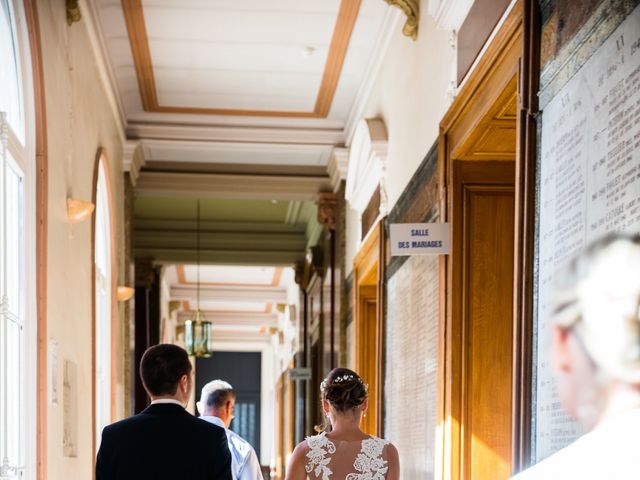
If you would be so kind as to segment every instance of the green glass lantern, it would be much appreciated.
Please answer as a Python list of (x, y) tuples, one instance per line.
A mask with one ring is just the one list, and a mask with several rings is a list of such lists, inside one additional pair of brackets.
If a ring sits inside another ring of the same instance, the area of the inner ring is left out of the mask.
[(212, 323), (206, 320), (203, 313), (200, 308), (200, 201), (198, 198), (197, 205), (197, 300), (196, 309), (192, 318), (186, 321), (184, 327), (184, 332), (185, 348), (189, 355), (199, 357), (211, 357), (213, 350), (213, 346)]

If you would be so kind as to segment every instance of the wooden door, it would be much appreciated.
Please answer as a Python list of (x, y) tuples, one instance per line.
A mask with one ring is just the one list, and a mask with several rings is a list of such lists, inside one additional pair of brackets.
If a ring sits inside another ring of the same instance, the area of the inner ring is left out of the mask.
[(523, 100), (529, 91), (521, 75), (528, 75), (530, 65), (523, 56), (523, 45), (530, 40), (522, 24), (529, 22), (523, 15), (526, 2), (517, 0), (440, 124), (439, 150), (442, 218), (451, 224), (452, 252), (442, 261), (441, 327), (445, 333), (441, 346), (441, 368), (438, 416), (442, 430), (439, 436), (438, 477), (445, 479), (506, 479), (521, 466), (527, 455), (528, 432), (526, 422), (530, 405), (526, 385), (531, 384), (528, 369), (530, 341), (526, 326), (530, 318), (525, 302), (529, 256), (531, 177), (530, 140)]
[(377, 434), (377, 423), (380, 407), (378, 398), (375, 393), (378, 389), (379, 372), (377, 359), (380, 354), (378, 347), (378, 325), (377, 316), (378, 306), (377, 293), (378, 287), (375, 283), (370, 285), (364, 284), (358, 286), (359, 306), (359, 313), (357, 333), (357, 357), (356, 361), (358, 372), (364, 380), (368, 383), (370, 395), (369, 408), (362, 420), (361, 426), (366, 433)]
[(514, 168), (513, 162), (456, 162), (453, 171), (453, 234), (452, 256), (459, 260), (453, 262), (452, 281), (452, 327), (455, 338), (451, 346), (453, 360), (451, 394), (457, 405), (452, 411), (460, 426), (459, 479), (491, 478), (496, 480), (508, 478), (511, 474), (512, 438), (513, 291), (514, 251)]
[(354, 307), (356, 358), (356, 370), (363, 379), (369, 386), (369, 408), (361, 424), (364, 432), (382, 437), (383, 401), (382, 380), (384, 373), (384, 357), (383, 288), (384, 228), (385, 223), (381, 222), (373, 227), (364, 242), (354, 261)]

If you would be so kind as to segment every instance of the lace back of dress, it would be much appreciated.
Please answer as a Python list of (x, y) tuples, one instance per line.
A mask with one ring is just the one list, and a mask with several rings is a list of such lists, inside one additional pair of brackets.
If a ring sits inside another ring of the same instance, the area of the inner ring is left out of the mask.
[(319, 435), (307, 438), (307, 443), (309, 447), (305, 469), (309, 478), (313, 480), (385, 480), (388, 469), (385, 447), (388, 441), (375, 437), (371, 437), (360, 442), (342, 442), (337, 446), (323, 433)]

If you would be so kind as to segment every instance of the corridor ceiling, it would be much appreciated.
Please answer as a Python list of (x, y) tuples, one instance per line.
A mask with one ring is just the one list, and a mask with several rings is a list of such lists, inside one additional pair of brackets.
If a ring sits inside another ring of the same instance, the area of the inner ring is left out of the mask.
[[(269, 342), (272, 331), (278, 327), (277, 306), (287, 303), (287, 283), (292, 281), (293, 273), (290, 268), (257, 266), (201, 266), (200, 271), (200, 306), (207, 320), (213, 322), (214, 334), (217, 341), (243, 341)], [(171, 299), (182, 303), (177, 319), (179, 326), (192, 316), (197, 304), (197, 269), (195, 265), (180, 264), (166, 268), (165, 279), (168, 285)]]
[[(379, 0), (88, 0), (106, 66), (130, 149), (139, 149), (143, 166), (136, 180), (135, 256), (151, 256), (163, 262), (191, 262), (195, 255), (191, 241), (193, 208), (187, 199), (206, 198), (209, 223), (207, 261), (230, 263), (241, 256), (248, 265), (287, 264), (302, 258), (312, 232), (317, 232), (313, 203), (319, 192), (333, 189), (327, 169), (335, 147), (344, 147), (359, 120), (389, 38), (399, 18), (399, 10)], [(243, 232), (268, 240), (259, 252)], [(279, 234), (287, 254), (274, 249)]]

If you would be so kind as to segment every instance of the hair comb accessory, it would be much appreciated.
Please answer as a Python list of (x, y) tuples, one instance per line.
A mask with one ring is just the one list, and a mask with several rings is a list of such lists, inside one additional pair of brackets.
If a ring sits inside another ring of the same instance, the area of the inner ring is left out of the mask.
[(366, 384), (360, 379), (351, 374), (344, 374), (346, 375), (339, 376), (333, 379), (333, 381), (329, 382), (326, 379), (321, 382), (320, 387), (321, 391), (325, 391), (329, 384), (339, 384), (352, 381), (357, 381), (364, 386), (365, 390), (368, 391), (368, 384)]

